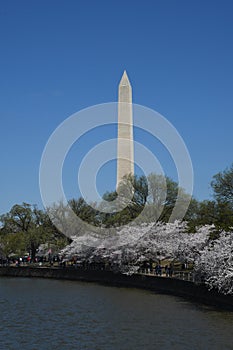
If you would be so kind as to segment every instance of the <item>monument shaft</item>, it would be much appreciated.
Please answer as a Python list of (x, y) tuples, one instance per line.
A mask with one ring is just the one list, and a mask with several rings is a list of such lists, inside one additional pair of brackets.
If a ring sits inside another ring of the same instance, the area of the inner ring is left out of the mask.
[(133, 132), (132, 93), (132, 90), (127, 74), (125, 70), (124, 72), (119, 85), (118, 98), (118, 137), (117, 160), (117, 185), (120, 183), (124, 176), (130, 175), (134, 175), (134, 155)]

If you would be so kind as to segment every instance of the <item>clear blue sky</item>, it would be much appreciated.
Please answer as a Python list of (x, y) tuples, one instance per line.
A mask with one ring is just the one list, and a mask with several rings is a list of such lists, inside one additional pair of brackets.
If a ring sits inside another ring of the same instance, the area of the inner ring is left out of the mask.
[[(40, 160), (43, 149), (50, 135), (58, 125), (70, 115), (88, 106), (117, 100), (117, 86), (124, 69), (128, 72), (133, 88), (133, 98), (134, 102), (154, 109), (167, 118), (176, 128), (184, 139), (192, 158), (195, 179), (194, 194), (198, 200), (211, 198), (210, 182), (213, 175), (231, 165), (233, 158), (232, 150), (233, 142), (233, 1), (200, 0), (102, 1), (57, 1), (1, 0), (0, 5), (0, 84), (1, 152), (0, 213), (7, 212), (13, 204), (25, 202), (41, 205), (38, 178)], [(70, 197), (76, 184), (74, 184), (66, 189)], [(112, 190), (110, 182), (105, 190)], [(67, 164), (66, 177), (68, 176), (69, 158)], [(71, 175), (70, 182), (74, 182), (75, 176)]]

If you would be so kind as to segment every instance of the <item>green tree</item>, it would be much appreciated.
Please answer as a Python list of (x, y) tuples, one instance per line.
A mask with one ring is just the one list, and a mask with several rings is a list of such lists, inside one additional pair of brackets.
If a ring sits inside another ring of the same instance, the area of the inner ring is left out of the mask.
[[(123, 204), (127, 203), (123, 210), (117, 212), (112, 214), (105, 214), (103, 221), (106, 225), (123, 224), (135, 219), (139, 222), (148, 222), (160, 220), (166, 222), (169, 220), (175, 206), (176, 206), (176, 212), (177, 218), (181, 217), (184, 210), (188, 205), (190, 201), (190, 197), (183, 189), (179, 188), (178, 184), (167, 176), (160, 175), (152, 173), (147, 178), (144, 176), (139, 177), (126, 176), (118, 187), (118, 192), (121, 197)], [(114, 192), (106, 193), (103, 198), (110, 202), (116, 199), (118, 195), (116, 191)]]
[(218, 173), (218, 174), (214, 175), (211, 184), (212, 187), (214, 192), (214, 196), (217, 201), (223, 203), (228, 203), (232, 208), (233, 210), (233, 163), (230, 168)]
[(15, 257), (23, 256), (27, 251), (27, 246), (25, 234), (21, 232), (16, 232), (18, 233), (11, 233), (5, 234), (0, 236), (1, 256), (4, 258), (11, 256), (17, 256)]
[[(148, 186), (146, 177), (144, 176), (139, 177), (137, 176), (128, 175), (123, 178), (121, 182), (118, 186), (117, 192), (108, 192), (104, 194), (103, 199), (111, 204), (112, 201), (118, 199), (118, 207), (112, 207), (112, 213), (102, 213), (101, 218), (102, 216), (101, 222), (107, 227), (126, 224), (138, 217), (138, 216), (144, 208), (146, 204), (148, 193)], [(103, 205), (101, 203), (100, 208), (100, 212)]]
[(98, 209), (96, 203), (92, 203), (88, 204), (81, 196), (78, 200), (74, 199), (71, 199), (68, 203), (70, 207), (73, 211), (82, 221), (93, 225), (98, 226)]
[[(160, 220), (166, 222), (171, 219), (173, 214), (173, 220), (178, 219), (182, 219), (184, 213), (189, 206), (191, 200), (190, 195), (185, 192), (185, 190), (179, 187), (177, 182), (176, 182), (167, 176), (160, 175), (152, 173), (148, 176), (149, 192), (147, 203), (153, 209), (154, 215), (154, 220)], [(175, 207), (175, 212), (173, 211)]]
[(32, 220), (32, 208), (30, 204), (24, 203), (21, 205), (16, 204), (12, 207), (9, 213), (8, 213), (1, 215), (0, 219), (2, 223), (2, 232), (10, 233), (17, 232), (27, 232), (31, 224)]
[(218, 228), (226, 230), (232, 229), (233, 225), (233, 163), (231, 167), (226, 169), (222, 172), (220, 172), (213, 176), (213, 179), (211, 183), (214, 193), (214, 197), (216, 201), (217, 210), (216, 225)]
[(196, 230), (197, 227), (208, 224), (210, 225), (212, 224), (216, 224), (218, 215), (218, 207), (216, 201), (205, 200), (201, 202), (196, 202), (194, 206), (190, 208), (190, 212), (188, 209), (187, 217), (186, 218), (189, 223), (189, 227), (192, 232)]
[[(35, 206), (27, 203), (23, 203), (22, 205), (15, 204), (7, 214), (1, 215), (0, 220), (2, 224), (1, 233), (2, 241), (2, 245), (3, 249), (6, 249), (6, 252), (10, 250), (6, 247), (10, 247), (11, 253), (18, 252), (16, 243), (23, 241), (24, 247), (19, 251), (24, 250), (24, 253), (29, 252), (31, 255), (32, 259), (34, 259), (37, 250), (40, 244), (47, 242), (53, 241), (59, 238), (60, 236), (53, 224), (51, 222), (47, 213), (39, 209)], [(18, 247), (22, 247), (21, 242)]]
[[(196, 203), (195, 207), (191, 208), (189, 216), (189, 210), (185, 218), (189, 223), (189, 228), (191, 232), (195, 231), (197, 227), (204, 225), (209, 224), (209, 225), (214, 224), (216, 228), (215, 233), (213, 236), (214, 238), (218, 236), (218, 232), (222, 230), (230, 230), (233, 226), (233, 215), (231, 206), (227, 203), (207, 200)], [(192, 207), (192, 201), (191, 204)]]

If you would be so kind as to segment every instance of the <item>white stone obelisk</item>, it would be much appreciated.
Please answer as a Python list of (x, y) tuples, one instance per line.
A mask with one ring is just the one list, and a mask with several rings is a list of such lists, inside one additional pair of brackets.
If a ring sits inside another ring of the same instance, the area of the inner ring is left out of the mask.
[(118, 134), (117, 157), (117, 188), (123, 177), (130, 174), (134, 176), (134, 153), (133, 130), (133, 124), (132, 101), (132, 89), (126, 71), (124, 72), (119, 85), (118, 96)]

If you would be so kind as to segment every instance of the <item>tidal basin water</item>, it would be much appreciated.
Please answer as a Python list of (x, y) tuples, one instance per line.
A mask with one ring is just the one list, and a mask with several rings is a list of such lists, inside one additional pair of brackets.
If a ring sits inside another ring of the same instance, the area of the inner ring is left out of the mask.
[(0, 350), (22, 349), (26, 350), (61, 349), (83, 349), (94, 350), (115, 349), (124, 350), (147, 349), (152, 350), (175, 349), (210, 349), (215, 350), (233, 349), (233, 313), (224, 311), (217, 311), (199, 304), (195, 304), (176, 297), (157, 294), (153, 292), (135, 289), (108, 287), (90, 283), (67, 281), (0, 277)]

